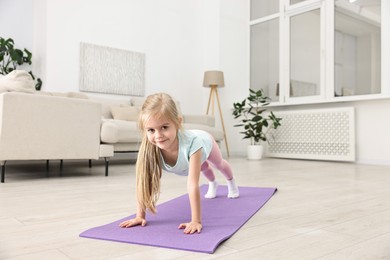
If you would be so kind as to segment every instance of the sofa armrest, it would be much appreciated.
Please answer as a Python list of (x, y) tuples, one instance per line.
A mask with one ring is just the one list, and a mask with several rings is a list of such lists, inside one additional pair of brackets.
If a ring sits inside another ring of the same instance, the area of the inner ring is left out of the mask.
[(92, 101), (72, 98), (47, 96), (12, 92), (0, 94), (0, 160), (28, 160), (51, 159), (99, 159), (101, 112), (101, 104)]
[(199, 124), (206, 125), (211, 127), (215, 127), (215, 117), (211, 115), (183, 115), (183, 121), (184, 123), (195, 124)]

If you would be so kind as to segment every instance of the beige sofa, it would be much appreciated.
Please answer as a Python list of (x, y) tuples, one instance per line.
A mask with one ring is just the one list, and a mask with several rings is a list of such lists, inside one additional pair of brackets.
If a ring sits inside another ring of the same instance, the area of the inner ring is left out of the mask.
[(101, 106), (99, 103), (84, 99), (77, 93), (57, 93), (37, 92), (33, 94), (17, 92), (4, 92), (0, 94), (0, 162), (2, 167), (1, 182), (4, 182), (5, 176), (5, 165), (7, 161), (16, 160), (55, 160), (78, 159), (98, 159), (102, 157), (107, 158), (113, 156), (113, 146), (101, 144), (100, 139), (101, 113)]
[[(137, 152), (140, 144), (141, 139), (140, 132), (137, 125), (138, 114), (145, 98), (137, 97), (133, 97), (127, 102), (118, 100), (108, 99), (103, 99), (91, 98), (94, 100), (102, 104), (102, 115), (101, 138), (102, 144), (113, 145), (114, 153), (133, 152)], [(223, 132), (215, 127), (215, 117), (210, 115), (187, 115), (181, 113), (180, 103), (176, 101), (179, 111), (183, 118), (183, 125), (184, 129), (197, 129), (204, 130), (210, 133), (215, 139), (219, 143), (224, 139)]]
[[(2, 167), (1, 182), (5, 180), (5, 166), (7, 161), (16, 160), (61, 160), (61, 168), (63, 160), (72, 159), (86, 159), (91, 160), (105, 158), (105, 175), (108, 176), (109, 159), (116, 153), (137, 152), (141, 139), (140, 132), (137, 126), (138, 113), (145, 98), (132, 97), (128, 102), (111, 99), (100, 99), (89, 97), (83, 93), (78, 92), (60, 93), (36, 91), (30, 93), (14, 92), (4, 92), (0, 94), (0, 163)], [(217, 142), (223, 141), (223, 132), (215, 127), (215, 120), (213, 116), (207, 115), (183, 115), (184, 129), (200, 129), (209, 132)], [(181, 105), (177, 102), (179, 109)]]

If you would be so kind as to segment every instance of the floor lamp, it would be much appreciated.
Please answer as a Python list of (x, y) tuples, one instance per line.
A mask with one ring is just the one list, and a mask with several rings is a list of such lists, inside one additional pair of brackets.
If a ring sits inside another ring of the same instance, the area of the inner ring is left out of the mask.
[(211, 104), (211, 109), (213, 117), (214, 115), (214, 97), (216, 98), (219, 110), (220, 117), (222, 125), (224, 136), (225, 143), (228, 157), (230, 156), (229, 151), (228, 143), (227, 139), (226, 134), (222, 112), (219, 99), (218, 91), (217, 87), (223, 87), (224, 85), (224, 79), (223, 72), (219, 71), (206, 71), (204, 74), (204, 78), (203, 85), (204, 87), (208, 87), (210, 88), (210, 92), (208, 102), (207, 110), (206, 114), (208, 115), (209, 114), (210, 106)]

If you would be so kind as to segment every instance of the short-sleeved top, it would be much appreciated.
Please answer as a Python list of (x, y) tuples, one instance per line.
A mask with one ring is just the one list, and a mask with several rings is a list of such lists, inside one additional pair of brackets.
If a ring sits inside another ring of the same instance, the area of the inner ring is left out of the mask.
[(189, 159), (194, 153), (200, 149), (202, 149), (202, 156), (201, 160), (202, 164), (206, 161), (211, 151), (213, 146), (213, 142), (212, 138), (210, 134), (204, 131), (200, 130), (184, 130), (178, 132), (178, 143), (179, 148), (177, 161), (175, 165), (173, 166), (166, 164), (162, 156), (162, 169), (166, 171), (174, 173), (178, 175), (184, 176), (188, 176), (189, 168)]

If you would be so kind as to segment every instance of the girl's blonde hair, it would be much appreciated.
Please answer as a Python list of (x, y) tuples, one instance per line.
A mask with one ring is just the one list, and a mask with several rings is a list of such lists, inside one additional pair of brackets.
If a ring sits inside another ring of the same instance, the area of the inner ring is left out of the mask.
[(156, 213), (156, 203), (159, 197), (160, 191), (160, 179), (162, 175), (161, 157), (161, 153), (160, 149), (149, 141), (145, 129), (145, 125), (148, 120), (152, 118), (158, 118), (162, 117), (173, 123), (178, 131), (181, 127), (181, 120), (175, 103), (169, 95), (164, 93), (157, 93), (147, 97), (140, 111), (138, 124), (142, 134), (142, 140), (138, 154), (136, 166), (136, 179), (138, 203), (144, 211), (149, 210), (153, 213)]

